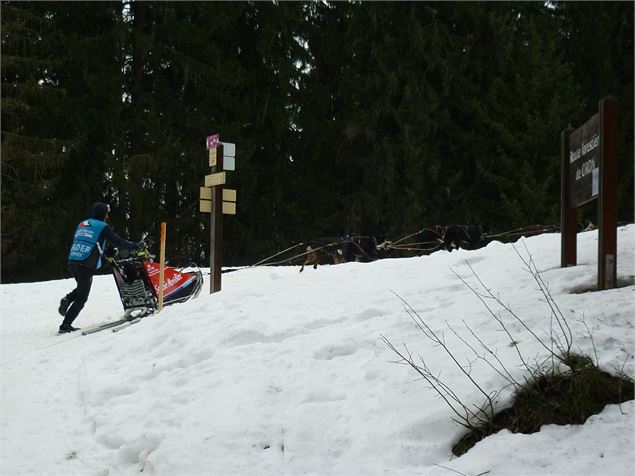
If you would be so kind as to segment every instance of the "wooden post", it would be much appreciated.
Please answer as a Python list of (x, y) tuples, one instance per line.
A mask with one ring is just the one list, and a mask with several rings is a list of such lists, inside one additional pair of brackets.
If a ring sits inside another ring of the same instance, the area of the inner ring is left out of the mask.
[(571, 203), (571, 195), (569, 175), (570, 163), (570, 135), (574, 129), (570, 127), (561, 132), (561, 231), (561, 267), (575, 266), (577, 262), (577, 206)]
[(598, 257), (598, 290), (615, 288), (617, 284), (617, 234), (618, 172), (618, 115), (619, 105), (617, 100), (612, 97), (606, 97), (599, 102), (601, 131), (601, 143), (600, 143), (602, 158), (600, 162), (599, 204)]
[[(212, 205), (210, 233), (210, 294), (221, 290), (221, 277), (222, 257), (223, 235), (222, 197), (223, 195), (223, 184), (212, 187)], [(217, 155), (216, 164), (212, 169), (212, 173), (223, 171), (223, 145), (219, 144), (217, 148)]]
[(165, 260), (166, 234), (166, 223), (162, 221), (161, 226), (161, 231), (160, 254), (160, 271), (159, 282), (158, 305), (158, 312), (161, 312), (163, 308), (164, 290), (164, 282)]

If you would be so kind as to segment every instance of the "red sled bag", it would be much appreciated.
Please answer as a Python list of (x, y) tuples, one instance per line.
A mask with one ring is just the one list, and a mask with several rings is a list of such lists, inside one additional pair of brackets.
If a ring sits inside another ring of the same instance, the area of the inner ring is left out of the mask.
[[(164, 273), (163, 293), (164, 305), (177, 302), (182, 302), (198, 295), (202, 285), (202, 273), (198, 272), (188, 272), (180, 271), (168, 266), (164, 266)], [(160, 268), (160, 264), (147, 259), (143, 263), (147, 275), (151, 282), (154, 294), (158, 298), (159, 292)]]
[[(145, 251), (133, 255), (126, 250), (115, 250), (114, 255), (108, 258), (124, 309), (126, 318), (135, 317), (142, 317), (155, 312), (158, 304), (160, 265), (150, 259), (150, 255)], [(165, 265), (164, 274), (164, 305), (168, 305), (186, 301), (199, 295), (203, 282), (202, 273), (195, 264), (191, 264), (185, 268), (195, 268), (195, 270), (176, 269)]]

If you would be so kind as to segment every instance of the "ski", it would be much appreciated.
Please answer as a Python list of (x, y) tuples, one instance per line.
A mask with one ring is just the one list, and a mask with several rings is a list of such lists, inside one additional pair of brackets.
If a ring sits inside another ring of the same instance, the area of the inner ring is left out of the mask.
[(82, 330), (82, 335), (87, 335), (92, 334), (97, 332), (115, 327), (129, 322), (129, 318), (122, 318), (117, 320), (109, 322), (102, 323)]
[(142, 318), (143, 317), (138, 317), (119, 325), (112, 328), (112, 332), (117, 332), (126, 328), (133, 324), (135, 324), (139, 322)]

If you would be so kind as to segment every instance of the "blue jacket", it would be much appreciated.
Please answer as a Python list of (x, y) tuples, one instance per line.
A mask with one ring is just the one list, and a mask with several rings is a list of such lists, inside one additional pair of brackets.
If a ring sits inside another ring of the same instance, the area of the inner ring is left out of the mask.
[(77, 264), (95, 270), (101, 267), (101, 258), (105, 250), (105, 245), (106, 241), (110, 242), (117, 247), (125, 249), (134, 249), (137, 245), (118, 236), (106, 222), (93, 218), (88, 219), (80, 222), (75, 232), (73, 244), (71, 246), (68, 258), (70, 264)]

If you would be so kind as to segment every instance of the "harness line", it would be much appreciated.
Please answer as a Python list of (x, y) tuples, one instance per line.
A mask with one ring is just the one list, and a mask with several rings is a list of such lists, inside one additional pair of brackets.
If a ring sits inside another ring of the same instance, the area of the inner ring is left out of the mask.
[[(260, 261), (260, 262), (254, 264), (248, 267), (254, 267), (262, 264), (269, 260), (294, 248), (302, 245), (305, 243), (299, 243), (288, 248)], [(283, 262), (286, 261), (285, 259)]]
[[(424, 242), (408, 243), (399, 245), (399, 243), (426, 230), (435, 231), (427, 226), (415, 232), (407, 235), (394, 242), (386, 241), (376, 246), (379, 249), (391, 249), (407, 251), (432, 251), (438, 249), (443, 243), (442, 237), (432, 241)], [(271, 259), (281, 255), (297, 247), (304, 245), (306, 243), (299, 243), (247, 267), (248, 268), (259, 266), (271, 266), (289, 262), (295, 259), (307, 256), (309, 254), (335, 245), (339, 245), (347, 243), (353, 244), (362, 255), (369, 256), (360, 245), (351, 239), (345, 240), (332, 241), (320, 247), (309, 250), (278, 261), (267, 263)], [(546, 231), (554, 230), (555, 226), (546, 226), (542, 228), (534, 229), (530, 229), (526, 226), (513, 229), (508, 231), (495, 234), (483, 234), (482, 239), (490, 239), (498, 237), (520, 235), (524, 233), (538, 233)]]

